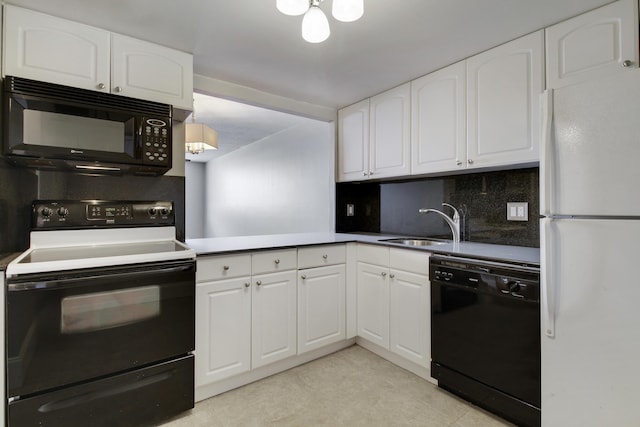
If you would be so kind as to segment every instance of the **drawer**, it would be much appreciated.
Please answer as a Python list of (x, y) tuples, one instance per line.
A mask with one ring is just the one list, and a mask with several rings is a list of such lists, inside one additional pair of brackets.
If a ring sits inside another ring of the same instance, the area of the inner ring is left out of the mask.
[(389, 264), (391, 269), (401, 270), (429, 276), (429, 258), (430, 254), (422, 251), (397, 249), (391, 248), (389, 256), (390, 260)]
[(387, 267), (389, 266), (389, 248), (384, 246), (371, 245), (363, 244), (358, 244), (357, 249), (357, 260), (360, 262)]
[(329, 265), (342, 264), (346, 262), (346, 248), (344, 244), (333, 244), (331, 245), (327, 245), (304, 247), (298, 249), (298, 269), (303, 269)]
[(252, 255), (252, 259), (251, 263), (252, 267), (252, 274), (258, 274), (295, 269), (297, 268), (297, 249), (287, 249), (285, 250), (259, 252), (254, 252)]
[(200, 282), (251, 275), (251, 254), (245, 254), (218, 256), (207, 256), (197, 257), (197, 261), (196, 282)]

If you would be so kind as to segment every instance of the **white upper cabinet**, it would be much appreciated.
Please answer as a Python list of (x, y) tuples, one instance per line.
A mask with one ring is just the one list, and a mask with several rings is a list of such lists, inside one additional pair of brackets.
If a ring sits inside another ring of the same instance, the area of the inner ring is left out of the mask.
[(369, 170), (369, 98), (338, 111), (338, 181), (355, 181), (367, 179)]
[(453, 170), (466, 167), (466, 125), (465, 120), (466, 104), (465, 95), (466, 77), (465, 62), (459, 62), (411, 82), (411, 174), (420, 174)]
[(192, 110), (193, 74), (192, 55), (190, 54), (41, 13), (5, 4), (3, 74), (125, 96), (170, 104), (182, 110)]
[(25, 78), (92, 90), (108, 91), (110, 77), (110, 32), (10, 5), (4, 5), (4, 46), (3, 75), (19, 76)]
[(353, 105), (346, 107), (338, 112), (338, 181), (355, 181), (408, 175), (410, 171), (410, 83), (400, 86)]
[(111, 84), (112, 92), (134, 98), (147, 99), (172, 105), (188, 110), (192, 109), (193, 85), (193, 72), (192, 55), (190, 54), (117, 34), (113, 34), (111, 48)]
[(370, 98), (370, 161), (369, 178), (381, 178), (408, 175), (410, 170), (410, 83), (400, 86)]
[(539, 161), (540, 113), (540, 95), (543, 90), (543, 31), (538, 31), (467, 59), (467, 167), (484, 167), (509, 165)]
[(556, 88), (604, 76), (608, 74), (623, 71), (627, 68), (634, 68), (638, 66), (638, 7), (637, 0), (620, 0), (550, 27), (546, 29), (547, 71), (547, 88)]

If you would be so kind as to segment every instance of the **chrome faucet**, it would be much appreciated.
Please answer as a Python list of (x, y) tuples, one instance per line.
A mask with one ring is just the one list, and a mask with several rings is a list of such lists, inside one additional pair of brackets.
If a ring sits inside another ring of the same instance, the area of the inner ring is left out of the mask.
[(423, 208), (419, 209), (418, 213), (428, 213), (432, 212), (441, 215), (447, 223), (451, 229), (454, 244), (459, 243), (460, 239), (460, 216), (458, 211), (455, 207), (450, 204), (446, 203), (442, 203), (443, 207), (444, 206), (450, 207), (453, 211), (453, 217), (449, 217), (448, 215), (441, 211), (436, 209), (429, 209)]

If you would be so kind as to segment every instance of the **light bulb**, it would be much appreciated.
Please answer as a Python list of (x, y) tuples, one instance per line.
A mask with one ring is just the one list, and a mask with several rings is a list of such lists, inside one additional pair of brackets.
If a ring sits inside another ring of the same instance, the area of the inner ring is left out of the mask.
[(340, 21), (345, 22), (352, 22), (357, 20), (363, 16), (364, 9), (363, 0), (333, 0), (332, 10), (332, 14), (334, 18)]
[(330, 33), (329, 23), (327, 18), (320, 8), (314, 5), (309, 8), (304, 17), (302, 24), (302, 36), (307, 42), (314, 43), (319, 43), (325, 40), (329, 37)]
[(276, 0), (276, 6), (279, 11), (284, 14), (294, 16), (301, 15), (306, 12), (309, 8), (309, 0)]

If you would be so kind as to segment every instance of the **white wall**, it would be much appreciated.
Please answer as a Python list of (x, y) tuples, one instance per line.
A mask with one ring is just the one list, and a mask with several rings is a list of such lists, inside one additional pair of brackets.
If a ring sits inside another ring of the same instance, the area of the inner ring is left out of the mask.
[[(335, 124), (309, 119), (308, 123), (288, 129), (208, 162), (206, 167), (205, 228), (203, 237), (216, 237), (326, 231), (333, 231), (335, 227)], [(187, 200), (187, 211), (193, 209)], [(189, 226), (187, 222), (187, 235), (189, 235)]]
[(206, 192), (205, 188), (206, 170), (206, 163), (190, 162), (185, 162), (185, 235), (187, 239), (194, 238), (199, 238), (204, 236), (205, 222), (205, 208)]

